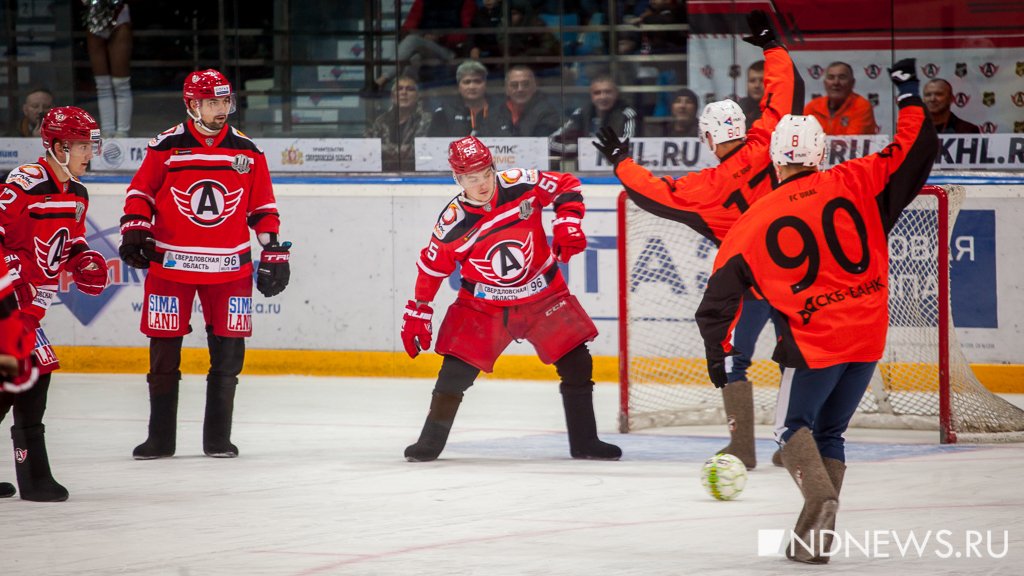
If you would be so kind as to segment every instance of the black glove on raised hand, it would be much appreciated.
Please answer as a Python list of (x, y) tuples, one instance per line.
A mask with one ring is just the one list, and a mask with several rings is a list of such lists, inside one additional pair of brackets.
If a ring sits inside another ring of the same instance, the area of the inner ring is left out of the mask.
[(899, 93), (898, 99), (913, 95), (919, 95), (920, 89), (920, 83), (916, 74), (916, 59), (912, 58), (906, 58), (897, 62), (888, 70), (892, 81), (896, 87)]
[(597, 133), (598, 142), (593, 142), (593, 144), (604, 157), (615, 166), (630, 156), (629, 145), (629, 137), (624, 140), (620, 140), (614, 129), (609, 126), (604, 126)]
[(748, 14), (747, 20), (751, 35), (742, 38), (743, 41), (763, 49), (779, 46), (769, 17), (767, 13), (759, 9)]
[(285, 242), (280, 244), (275, 241), (264, 246), (257, 271), (256, 287), (259, 292), (266, 297), (271, 297), (281, 293), (287, 287), (290, 277), (290, 267), (289, 263), (291, 242)]

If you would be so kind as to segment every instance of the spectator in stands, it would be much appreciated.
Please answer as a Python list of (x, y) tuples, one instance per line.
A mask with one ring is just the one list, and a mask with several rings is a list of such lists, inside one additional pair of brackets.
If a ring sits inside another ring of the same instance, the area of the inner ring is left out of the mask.
[(825, 95), (811, 100), (805, 107), (804, 114), (814, 116), (819, 122), (827, 135), (844, 135), (875, 134), (878, 130), (873, 113), (873, 106), (867, 99), (853, 92), (855, 82), (852, 66), (843, 62), (834, 62), (827, 67), (824, 82)]
[(131, 59), (133, 43), (133, 31), (129, 5), (125, 2), (116, 0), (83, 0), (86, 10), (84, 15), (86, 31), (86, 43), (91, 67), (95, 80), (101, 132), (104, 138), (121, 138), (129, 136), (133, 111), (133, 95), (131, 85)]
[[(651, 0), (646, 8), (637, 16), (626, 17), (626, 23), (635, 24), (639, 29), (639, 53), (647, 55), (682, 54), (686, 52), (687, 34), (685, 30), (652, 30), (645, 27), (672, 25), (680, 26), (687, 23), (687, 13), (684, 3), (676, 0)], [(666, 60), (654, 60), (653, 65), (658, 69), (658, 84), (684, 84), (686, 76), (686, 63), (683, 58)]]
[(746, 117), (746, 129), (750, 129), (754, 121), (761, 118), (760, 101), (764, 93), (764, 60), (758, 60), (749, 66), (747, 70), (747, 95), (739, 100), (738, 103)]
[[(502, 27), (502, 0), (483, 0), (482, 6), (477, 9), (472, 22), (473, 33), (468, 36), (467, 44), (469, 48), (469, 58), (476, 59), (494, 57), (499, 57), (503, 54), (496, 30)], [(483, 32), (488, 29), (491, 32)]]
[(39, 137), (41, 123), (44, 116), (53, 106), (53, 95), (46, 88), (37, 88), (26, 94), (22, 109), (22, 118), (11, 132), (11, 136), (30, 137)]
[(404, 75), (397, 78), (392, 87), (391, 107), (376, 119), (366, 133), (367, 138), (381, 138), (383, 166), (384, 171), (414, 171), (414, 139), (419, 136), (426, 136), (432, 119), (423, 110), (419, 100), (418, 85), (415, 79), (410, 76)]
[(977, 134), (981, 132), (979, 126), (961, 119), (951, 112), (951, 105), (953, 97), (952, 85), (944, 79), (936, 78), (925, 84), (923, 95), (924, 103), (930, 114), (936, 130), (940, 134), (951, 134), (955, 133), (970, 134)]
[(656, 136), (676, 138), (689, 137), (699, 137), (698, 122), (699, 98), (691, 89), (681, 89), (674, 94), (671, 104), (671, 121), (658, 125), (661, 129), (661, 134), (646, 134), (650, 136)]
[(428, 131), (430, 137), (497, 136), (499, 131), (496, 125), (496, 119), (492, 118), (494, 111), (501, 104), (493, 105), (486, 94), (487, 68), (478, 62), (471, 59), (458, 66), (456, 73), (458, 96), (451, 101), (437, 106), (433, 112), (430, 127)]
[[(542, 57), (557, 58), (561, 53), (560, 42), (550, 31), (546, 30), (547, 25), (534, 11), (528, 0), (511, 0), (509, 7), (509, 17), (508, 24), (504, 29), (504, 33), (499, 34), (499, 44), (504, 48), (507, 42), (507, 56), (512, 58), (533, 57)], [(536, 69), (556, 68), (561, 65), (557, 60), (552, 62), (534, 62), (532, 66)], [(546, 28), (543, 32), (522, 32), (518, 30), (524, 28), (535, 29)]]
[(624, 139), (640, 136), (640, 118), (635, 109), (622, 100), (615, 80), (609, 74), (601, 74), (594, 77), (590, 84), (591, 105), (575, 109), (566, 123), (553, 134), (550, 146), (552, 152), (567, 157), (575, 156), (577, 152), (577, 138), (595, 135), (601, 127), (610, 126)]
[(543, 94), (539, 94), (536, 78), (531, 68), (525, 65), (516, 65), (510, 68), (506, 77), (505, 88), (507, 99), (504, 105), (498, 108), (495, 120), (501, 135), (516, 137), (548, 137), (560, 126), (560, 114), (555, 104)]
[[(449, 33), (439, 34), (431, 31), (449, 29), (468, 29), (472, 23), (476, 8), (476, 0), (415, 0), (401, 28), (402, 40), (398, 43), (396, 59), (401, 67), (420, 81), (420, 68), (427, 64), (440, 65), (452, 63), (457, 56), (466, 52), (467, 35), (462, 33), (454, 34)], [(395, 76), (395, 71), (388, 71), (377, 79), (377, 85), (382, 88)]]

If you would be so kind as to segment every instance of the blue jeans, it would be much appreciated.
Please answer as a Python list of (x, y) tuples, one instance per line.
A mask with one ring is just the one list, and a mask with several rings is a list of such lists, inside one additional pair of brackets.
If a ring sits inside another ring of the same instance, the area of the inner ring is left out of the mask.
[(776, 336), (779, 336), (778, 315), (765, 300), (756, 299), (747, 293), (744, 297), (741, 314), (733, 334), (733, 347), (739, 354), (727, 357), (726, 366), (728, 382), (747, 380), (746, 371), (750, 367), (758, 338), (769, 318), (773, 320)]
[(822, 458), (831, 458), (845, 462), (844, 434), (869, 384), (877, 362), (856, 362), (840, 364), (826, 368), (814, 369), (786, 367), (783, 372), (776, 411), (775, 434), (777, 441), (783, 444), (801, 428), (810, 428)]

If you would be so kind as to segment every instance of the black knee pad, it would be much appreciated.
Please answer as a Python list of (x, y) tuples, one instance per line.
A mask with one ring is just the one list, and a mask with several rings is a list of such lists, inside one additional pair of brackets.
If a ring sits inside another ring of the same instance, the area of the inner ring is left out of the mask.
[(576, 392), (587, 393), (593, 389), (593, 359), (585, 343), (581, 344), (555, 362), (556, 370), (561, 379), (560, 390), (563, 394)]
[(14, 427), (22, 429), (41, 425), (47, 402), (48, 391), (52, 374), (46, 374), (40, 376), (33, 387), (16, 395), (13, 403)]
[(207, 326), (207, 338), (211, 364), (208, 381), (227, 381), (237, 383), (237, 376), (243, 369), (245, 350), (245, 338), (224, 337), (215, 335), (211, 326)]
[(180, 375), (179, 369), (180, 365), (183, 337), (163, 338), (151, 337), (150, 342), (150, 374), (155, 375)]
[(479, 369), (454, 356), (446, 355), (443, 360), (434, 391), (454, 395), (462, 395), (474, 382), (480, 371)]

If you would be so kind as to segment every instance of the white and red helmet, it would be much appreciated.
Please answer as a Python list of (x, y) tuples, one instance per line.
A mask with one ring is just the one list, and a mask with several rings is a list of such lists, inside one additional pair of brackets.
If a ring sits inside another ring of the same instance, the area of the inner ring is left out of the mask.
[(94, 118), (83, 109), (72, 106), (64, 106), (50, 109), (44, 117), (41, 124), (40, 131), (45, 150), (51, 150), (55, 139), (62, 142), (83, 141), (92, 142), (95, 148), (99, 147), (101, 143), (100, 127)]
[(770, 146), (770, 154), (773, 163), (779, 165), (796, 164), (809, 167), (818, 167), (824, 159), (825, 151), (825, 134), (819, 122), (814, 116), (794, 115), (787, 114), (783, 116), (773, 131)]
[(190, 100), (200, 100), (214, 98), (231, 97), (231, 104), (228, 114), (236, 112), (234, 92), (230, 83), (225, 76), (214, 68), (190, 73), (186, 78), (183, 89), (183, 98), (186, 108), (191, 115), (189, 104)]
[(716, 146), (723, 143), (744, 138), (746, 134), (746, 118), (740, 106), (732, 100), (727, 99), (710, 103), (706, 105), (699, 119), (699, 136), (701, 141), (706, 143), (713, 153)]
[(448, 152), (448, 160), (454, 175), (473, 173), (493, 166), (493, 157), (487, 146), (477, 138), (472, 136), (468, 136), (451, 142)]

